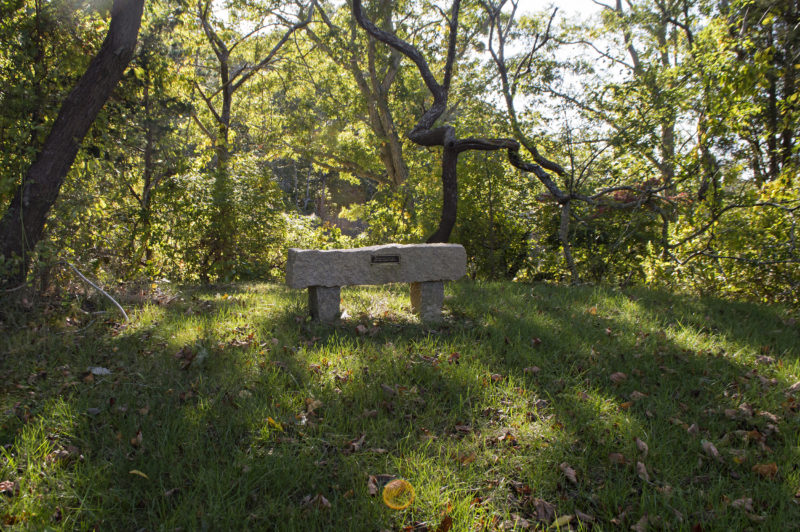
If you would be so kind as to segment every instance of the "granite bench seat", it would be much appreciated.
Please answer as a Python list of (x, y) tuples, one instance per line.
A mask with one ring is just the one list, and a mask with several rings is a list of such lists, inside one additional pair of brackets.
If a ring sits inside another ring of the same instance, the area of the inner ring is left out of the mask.
[(352, 285), (373, 285), (391, 283), (410, 283), (412, 310), (427, 322), (441, 319), (441, 307), (443, 299), (443, 282), (458, 279), (466, 273), (466, 252), (460, 244), (390, 244), (349, 249), (322, 250), (290, 248), (286, 270), (286, 283), (293, 288), (308, 288), (309, 308), (312, 318), (324, 322), (333, 322), (339, 317), (340, 287)]

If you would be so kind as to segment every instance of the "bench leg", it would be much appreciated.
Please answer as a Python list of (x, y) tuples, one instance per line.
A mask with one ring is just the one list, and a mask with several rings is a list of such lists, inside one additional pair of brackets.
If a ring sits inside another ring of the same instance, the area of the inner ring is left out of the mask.
[(411, 300), (413, 312), (419, 316), (422, 321), (439, 321), (441, 318), (441, 310), (444, 296), (443, 281), (411, 283), (410, 288)]
[(310, 286), (308, 290), (309, 308), (312, 319), (326, 323), (331, 323), (340, 317), (340, 287)]

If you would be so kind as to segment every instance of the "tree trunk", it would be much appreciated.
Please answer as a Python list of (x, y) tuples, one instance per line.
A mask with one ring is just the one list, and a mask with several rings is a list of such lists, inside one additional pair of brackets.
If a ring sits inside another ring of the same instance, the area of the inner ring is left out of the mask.
[(443, 201), (440, 221), (437, 231), (427, 239), (427, 243), (447, 243), (457, 218), (457, 202), (458, 198), (457, 185), (457, 164), (458, 152), (452, 147), (445, 145), (443, 146), (442, 165), (442, 183)]
[(7, 261), (16, 256), (20, 261), (0, 283), (9, 286), (24, 282), (30, 263), (30, 254), (42, 236), (47, 216), (57, 197), (66, 176), (76, 156), (81, 142), (90, 128), (100, 110), (112, 93), (133, 55), (142, 15), (144, 0), (114, 0), (108, 33), (98, 53), (91, 61), (86, 71), (63, 103), (51, 130), (41, 150), (24, 177), (0, 223), (0, 253)]

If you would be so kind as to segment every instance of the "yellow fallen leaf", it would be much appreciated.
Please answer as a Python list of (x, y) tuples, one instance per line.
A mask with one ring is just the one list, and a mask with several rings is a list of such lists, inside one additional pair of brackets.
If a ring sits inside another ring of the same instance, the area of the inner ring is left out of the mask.
[(774, 462), (766, 464), (757, 464), (752, 467), (751, 470), (760, 476), (771, 478), (775, 477), (778, 471), (777, 464)]
[(129, 471), (129, 474), (137, 475), (149, 480), (149, 477), (144, 473), (138, 470), (134, 469)]
[(284, 430), (281, 424), (270, 417), (268, 417), (267, 420), (268, 424), (273, 427), (281, 431), (283, 431)]
[(551, 524), (549, 528), (551, 529), (555, 528), (559, 528), (568, 524), (573, 520), (574, 516), (572, 515), (564, 515), (559, 517), (555, 520)]
[(403, 479), (394, 479), (385, 485), (382, 496), (385, 504), (392, 509), (401, 510), (410, 506), (414, 500), (415, 494), (413, 487), (409, 482)]

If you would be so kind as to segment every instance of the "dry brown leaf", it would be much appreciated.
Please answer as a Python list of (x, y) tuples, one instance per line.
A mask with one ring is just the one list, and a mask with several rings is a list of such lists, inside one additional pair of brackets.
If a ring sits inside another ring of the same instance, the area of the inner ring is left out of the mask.
[(702, 440), (701, 445), (703, 449), (709, 456), (720, 462), (724, 461), (723, 460), (720, 454), (712, 442), (706, 440)]
[(630, 394), (630, 398), (634, 401), (640, 400), (648, 397), (648, 394), (640, 392), (635, 390)]
[(739, 412), (740, 412), (747, 417), (752, 417), (754, 413), (752, 406), (747, 403), (742, 403), (738, 408)]
[(12, 497), (19, 493), (19, 483), (15, 481), (6, 480), (1, 482), (0, 483), (0, 494), (4, 494)]
[(686, 429), (688, 434), (695, 436), (699, 434), (699, 429), (698, 424), (694, 423), (691, 425)]
[(529, 374), (536, 375), (540, 372), (540, 368), (537, 366), (530, 366), (532, 367), (527, 367), (523, 369), (523, 373), (525, 374)]
[(620, 465), (625, 465), (627, 462), (627, 460), (623, 454), (619, 453), (610, 453), (608, 456), (609, 461), (613, 464)]
[(648, 528), (648, 522), (649, 520), (647, 514), (646, 514), (641, 517), (638, 522), (629, 528), (635, 532), (646, 532)]
[(368, 479), (367, 486), (368, 492), (370, 496), (375, 496), (378, 494), (379, 490), (376, 477), (374, 475), (370, 475)]
[(627, 375), (625, 373), (621, 372), (614, 372), (616, 373), (612, 373), (609, 377), (612, 382), (616, 384), (618, 384), (626, 380), (627, 379)]
[(736, 500), (731, 503), (731, 506), (735, 508), (741, 508), (748, 512), (754, 512), (753, 505), (753, 498), (742, 498)]
[(778, 469), (777, 464), (774, 462), (770, 463), (764, 464), (757, 464), (752, 467), (751, 470), (760, 476), (768, 478), (773, 478), (777, 475)]
[(346, 454), (351, 454), (359, 451), (362, 447), (366, 437), (365, 433), (358, 438), (347, 443), (343, 452)]
[(798, 381), (788, 388), (787, 392), (790, 393), (794, 393), (800, 391), (800, 381)]
[(461, 432), (467, 433), (472, 432), (472, 427), (468, 425), (456, 425), (455, 428), (456, 431)]
[(462, 454), (456, 457), (457, 461), (463, 465), (467, 465), (475, 461), (477, 457), (476, 451), (471, 452)]
[(626, 410), (630, 408), (634, 403), (631, 401), (626, 401), (628, 402), (624, 402), (619, 405), (623, 410)]
[(319, 408), (323, 405), (322, 401), (312, 398), (306, 398), (306, 414), (313, 414), (315, 410)]
[(130, 439), (130, 443), (132, 446), (137, 448), (141, 446), (143, 439), (141, 430), (138, 430), (136, 434), (133, 438)]
[(780, 422), (781, 418), (767, 411), (759, 411), (758, 414), (759, 417), (762, 417), (770, 421), (775, 424), (777, 424)]
[(646, 467), (643, 462), (638, 461), (636, 464), (636, 471), (639, 478), (646, 482), (650, 482), (650, 478)]
[(576, 514), (575, 514), (579, 521), (583, 522), (584, 523), (593, 523), (595, 519), (594, 518), (594, 517), (588, 514), (582, 512), (578, 510), (576, 510)]
[(636, 446), (640, 453), (642, 453), (642, 457), (646, 457), (649, 451), (648, 445), (643, 441), (637, 437), (634, 441)]
[(567, 479), (574, 484), (577, 484), (577, 478), (576, 471), (566, 462), (562, 462), (559, 467), (562, 471)]
[(306, 507), (320, 509), (331, 509), (331, 504), (325, 497), (318, 493), (315, 497), (308, 495), (302, 500), (301, 504)]
[(394, 388), (386, 384), (380, 384), (381, 388), (387, 396), (391, 397), (397, 394), (397, 390)]
[(727, 418), (731, 419), (735, 419), (737, 417), (738, 411), (734, 409), (724, 409), (724, 414)]
[(436, 530), (436, 532), (447, 532), (451, 530), (453, 525), (453, 521), (451, 515), (445, 515)]
[(545, 500), (538, 498), (534, 498), (531, 503), (535, 510), (537, 520), (546, 524), (549, 524), (553, 519), (555, 515), (555, 506)]

